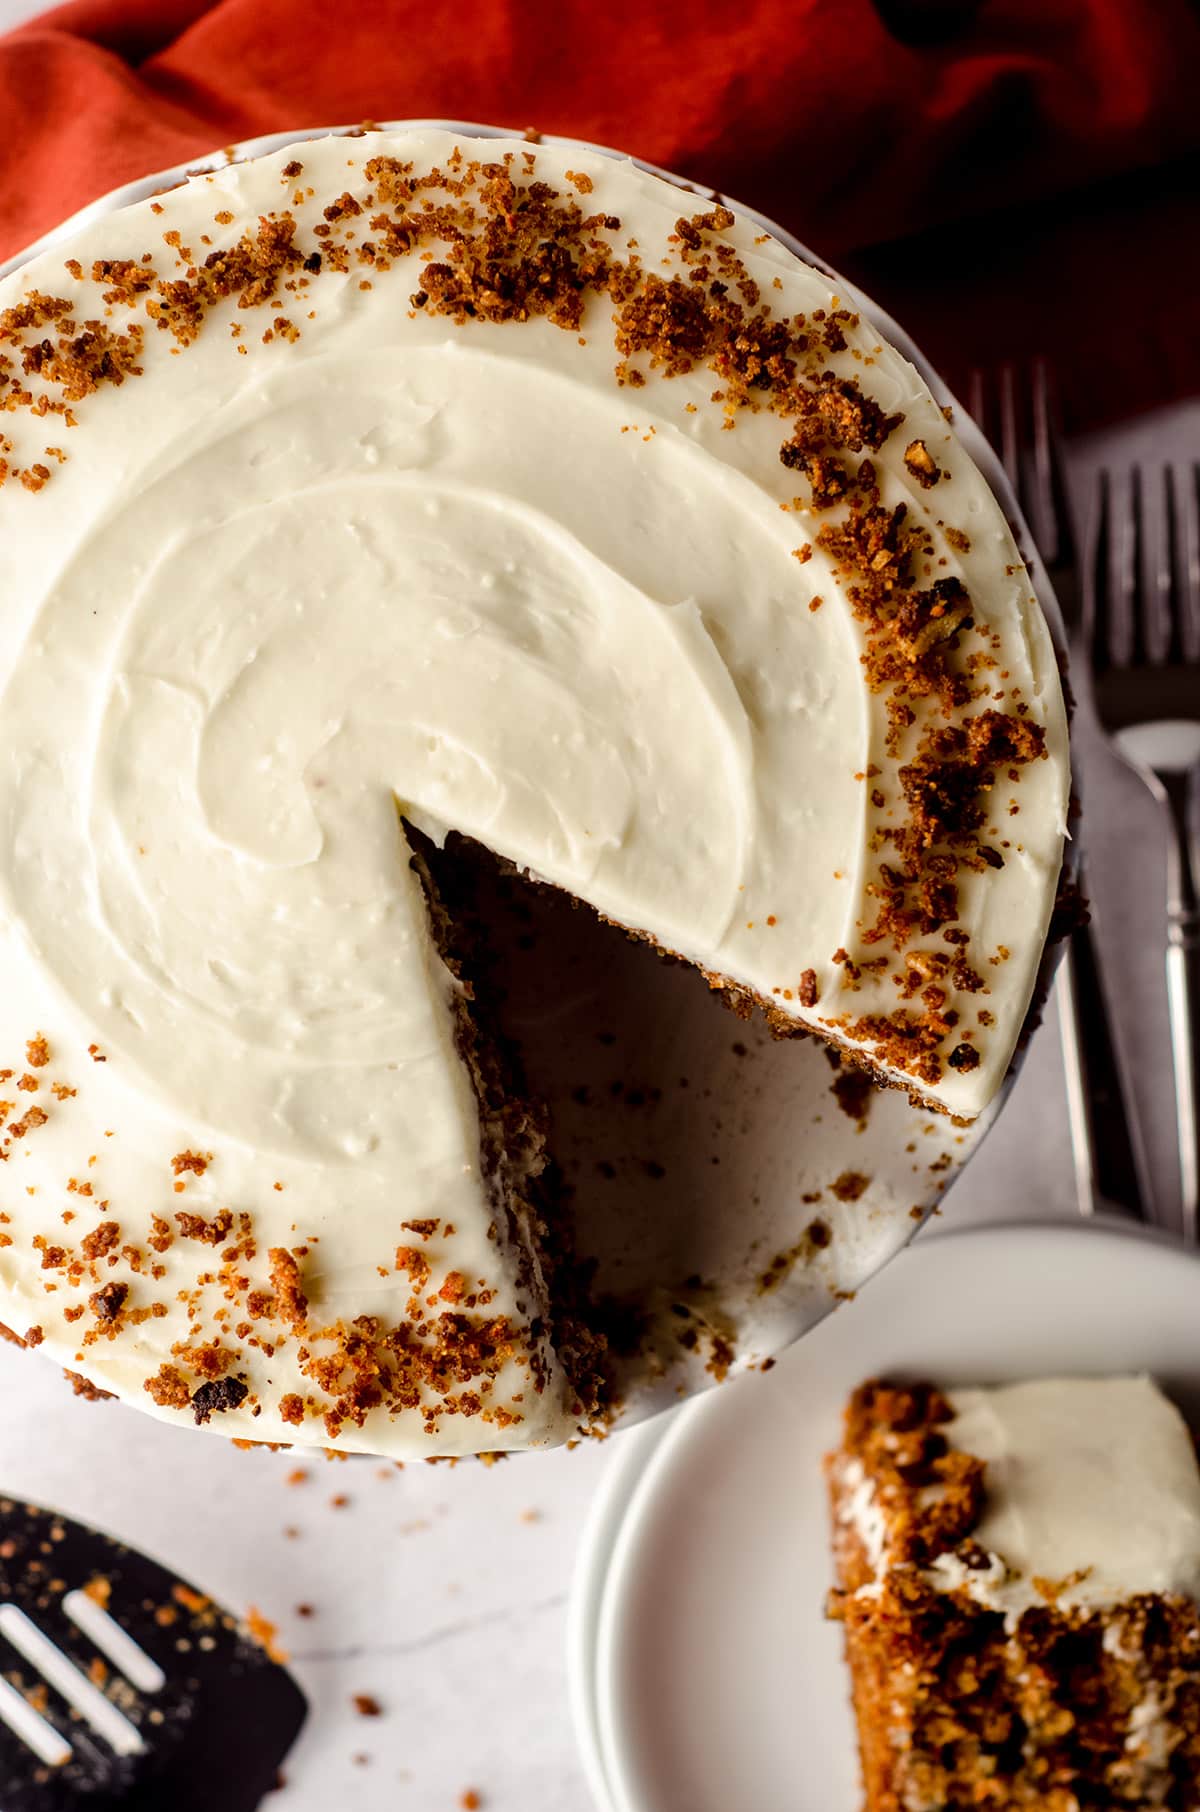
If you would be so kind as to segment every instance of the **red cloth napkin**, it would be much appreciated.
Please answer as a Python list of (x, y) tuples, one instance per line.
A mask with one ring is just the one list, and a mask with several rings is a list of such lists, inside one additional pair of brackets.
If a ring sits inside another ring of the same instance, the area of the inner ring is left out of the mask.
[[(402, 0), (118, 0), (76, 0), (0, 39), (0, 257), (14, 251), (91, 198), (134, 177), (264, 131), (399, 117), (453, 117), (570, 134), (617, 146), (712, 185), (774, 216), (828, 256), (1063, 192), (1133, 168), (1148, 172), (1137, 213), (1152, 205), (1158, 167), (1200, 151), (1200, 17), (1186, 0), (962, 0), (960, 29), (939, 47), (912, 49), (887, 32), (871, 0), (691, 0), (689, 5), (612, 0), (602, 9), (556, 0), (461, 0), (453, 7)], [(1002, 320), (1058, 297), (1049, 271), (1014, 270), (997, 240), (996, 268), (1012, 293)], [(956, 283), (956, 235), (947, 232), (924, 247), (921, 279), (964, 315)], [(1098, 289), (1111, 282), (1112, 249), (1097, 242), (1095, 274)], [(899, 287), (911, 289), (912, 270), (901, 259)]]

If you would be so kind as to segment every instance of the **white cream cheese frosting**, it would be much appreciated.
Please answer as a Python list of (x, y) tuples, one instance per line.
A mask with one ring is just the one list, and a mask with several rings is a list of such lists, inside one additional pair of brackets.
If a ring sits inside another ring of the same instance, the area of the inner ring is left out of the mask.
[[(978, 1114), (1006, 1071), (1031, 995), (1058, 878), (1070, 778), (1054, 651), (1003, 514), (912, 367), (854, 317), (820, 349), (819, 364), (902, 423), (871, 453), (881, 502), (927, 532), (925, 574), (971, 594), (961, 662), (979, 683), (962, 715), (1015, 714), (1040, 738), (1040, 759), (992, 764), (980, 833), (988, 852), (958, 873), (950, 974), (942, 927), (915, 935), (900, 954), (869, 938), (889, 836), (902, 826), (925, 716), (902, 737), (863, 668), (871, 646), (845, 567), (806, 501), (809, 481), (779, 457), (790, 424), (765, 409), (722, 410), (706, 365), (616, 382), (612, 298), (589, 290), (575, 332), (549, 318), (459, 320), (427, 296), (430, 244), (377, 227), (378, 159), (458, 172), (456, 137), (435, 131), (325, 139), (207, 175), (102, 219), (0, 284), (10, 405), (0, 515), (0, 1065), (9, 1068), (0, 1180), (2, 1317), (97, 1382), (166, 1415), (187, 1413), (171, 1386), (142, 1390), (165, 1366), (195, 1384), (198, 1347), (221, 1334), (247, 1395), (218, 1405), (223, 1432), (398, 1451), (449, 1452), (562, 1439), (576, 1426), (576, 1404), (541, 1318), (535, 1261), (498, 1218), (480, 1159), (479, 1108), (454, 1040), (458, 987), (436, 951), (396, 810), (437, 840), (453, 828), (768, 1004), (777, 1016), (860, 1045), (880, 1069), (957, 1114)], [(403, 1328), (414, 1284), (396, 1254), (421, 1249), (426, 1317), (470, 1311), (508, 1328), (478, 1415), (445, 1408), (473, 1391), (466, 1376), (331, 1422), (311, 1361), (314, 1330), (360, 1317)], [(578, 199), (609, 255), (665, 269), (693, 200), (619, 159), (465, 139), (463, 149)], [(180, 1211), (210, 1223), (225, 1210), (252, 1230), (233, 1268), (269, 1295), (269, 1253), (295, 1254), (308, 1309), (255, 1345), (213, 1247), (178, 1233)], [(827, 318), (837, 310), (826, 279), (736, 220), (706, 229), (777, 316)], [(174, 284), (284, 215), (307, 261), (211, 304), (194, 333)], [(926, 983), (954, 1027), (925, 1075), (905, 1067), (885, 1029)], [(83, 394), (37, 351), (88, 325), (133, 338)], [(71, 1270), (101, 1201), (121, 1243)], [(130, 1287), (112, 1327), (87, 1303), (112, 1280)], [(167, 1219), (173, 1242), (146, 1257), (151, 1215)]]
[[(960, 1388), (944, 1392), (954, 1416), (937, 1429), (949, 1449), (985, 1463), (983, 1512), (969, 1534), (975, 1552), (965, 1559), (955, 1547), (936, 1555), (922, 1573), (938, 1590), (961, 1591), (1015, 1623), (1025, 1609), (1048, 1602), (1084, 1609), (1113, 1608), (1140, 1594), (1181, 1594), (1200, 1602), (1200, 1476), (1194, 1440), (1180, 1412), (1148, 1375), (1099, 1378), (1043, 1378), (990, 1388)], [(838, 1458), (839, 1520), (853, 1529), (876, 1580), (862, 1589), (871, 1592), (890, 1567), (888, 1515), (861, 1460), (844, 1454)], [(927, 1487), (929, 1500), (936, 1501), (941, 1487)]]
[(952, 1554), (937, 1558), (927, 1574), (937, 1586), (962, 1590), (1009, 1615), (1046, 1599), (1034, 1582), (1066, 1583), (1058, 1602), (1086, 1607), (1113, 1606), (1141, 1593), (1182, 1594), (1200, 1601), (1200, 1479), (1194, 1443), (1181, 1414), (1148, 1376), (1043, 1379), (995, 1388), (947, 1392), (955, 1418), (943, 1428), (948, 1445), (985, 1461), (985, 1506), (972, 1537), (993, 1559), (989, 1570), (965, 1568)]

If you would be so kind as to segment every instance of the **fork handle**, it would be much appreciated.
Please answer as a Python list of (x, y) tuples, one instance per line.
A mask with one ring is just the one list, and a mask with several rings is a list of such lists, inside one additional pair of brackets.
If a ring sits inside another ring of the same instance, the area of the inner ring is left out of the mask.
[(1171, 837), (1168, 861), (1167, 933), (1167, 985), (1174, 1072), (1181, 1187), (1182, 1229), (1186, 1242), (1196, 1245), (1200, 1228), (1200, 884), (1191, 825), (1191, 774), (1182, 771), (1160, 775), (1170, 809)]
[(1065, 946), (1059, 968), (1057, 990), (1069, 1119), (1079, 1212), (1086, 1217), (1102, 1211), (1145, 1223), (1151, 1219), (1144, 1161), (1120, 1061), (1098, 957), (1093, 920), (1075, 929)]

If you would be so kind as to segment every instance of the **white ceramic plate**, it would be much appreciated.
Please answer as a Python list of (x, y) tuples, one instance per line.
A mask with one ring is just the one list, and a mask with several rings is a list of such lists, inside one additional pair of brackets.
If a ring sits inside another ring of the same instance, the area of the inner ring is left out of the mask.
[(659, 1439), (620, 1456), (580, 1560), (573, 1607), (571, 1656), (577, 1716), (596, 1800), (610, 1812), (857, 1812), (859, 1785), (839, 1629), (823, 1620), (823, 1604), (831, 1579), (822, 1456), (837, 1440), (841, 1407), (853, 1386), (872, 1374), (927, 1376), (948, 1384), (1004, 1381), (1037, 1374), (1151, 1371), (1200, 1427), (1200, 1259), (1160, 1236), (1107, 1223), (992, 1227), (923, 1239), (783, 1359), (768, 1378), (741, 1381), (678, 1412)]
[(588, 1784), (598, 1806), (608, 1809), (610, 1801), (607, 1772), (601, 1751), (596, 1713), (596, 1685), (597, 1633), (613, 1547), (622, 1528), (634, 1493), (655, 1451), (674, 1428), (679, 1412), (666, 1412), (629, 1431), (615, 1449), (600, 1486), (593, 1499), (581, 1539), (569, 1605), (567, 1625), (568, 1683), (572, 1719)]
[[(835, 1104), (825, 1050), (814, 1040), (775, 1043), (760, 1018), (741, 1025), (697, 978), (558, 899), (540, 894), (529, 901), (532, 919), (495, 928), (519, 999), (537, 1004), (513, 1019), (532, 1092), (551, 1107), (558, 1155), (571, 1189), (578, 1250), (596, 1263), (595, 1289), (651, 1312), (649, 1332), (624, 1364), (618, 1391), (624, 1420), (639, 1420), (711, 1386), (723, 1368), (709, 1362), (732, 1334), (735, 1372), (782, 1351), (826, 1316), (838, 1292), (857, 1289), (901, 1248), (952, 1183), (992, 1122), (1007, 1091), (968, 1129), (911, 1106), (899, 1091), (879, 1092), (862, 1131)], [(735, 206), (799, 257), (826, 270), (839, 292), (915, 365), (941, 404), (953, 405), (959, 435), (1008, 514), (1023, 550), (1032, 545), (1001, 467), (987, 442), (911, 340), (887, 314), (778, 225), (736, 202)], [(189, 165), (157, 172), (98, 199), (1, 269), (1, 276), (106, 214), (233, 157), (251, 157), (342, 128), (318, 128), (261, 137)], [(776, 1289), (764, 1294), (759, 1281), (770, 1258), (793, 1247), (814, 1210), (803, 1206), (848, 1169), (868, 1179), (858, 1200), (836, 1204), (833, 1243), (813, 1265), (798, 1264)], [(1062, 646), (1061, 619), (1043, 570), (1030, 552), (1032, 576), (1057, 643)], [(462, 122), (398, 121), (389, 126), (443, 125), (467, 137), (494, 137), (501, 129)], [(715, 194), (648, 164), (642, 166), (710, 200)], [(537, 988), (519, 985), (520, 964), (537, 963)], [(578, 148), (581, 141), (547, 138), (546, 143)], [(615, 1092), (625, 1109), (611, 1111)]]

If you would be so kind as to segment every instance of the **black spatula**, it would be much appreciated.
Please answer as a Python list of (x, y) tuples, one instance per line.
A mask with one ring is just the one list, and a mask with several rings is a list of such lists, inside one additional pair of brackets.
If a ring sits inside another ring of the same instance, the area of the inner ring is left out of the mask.
[(270, 1788), (306, 1714), (306, 1701), (290, 1675), (209, 1598), (136, 1550), (51, 1511), (0, 1498), (0, 1805), (8, 1812), (253, 1812)]

